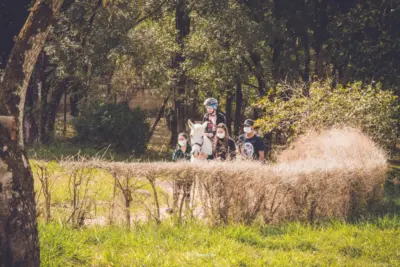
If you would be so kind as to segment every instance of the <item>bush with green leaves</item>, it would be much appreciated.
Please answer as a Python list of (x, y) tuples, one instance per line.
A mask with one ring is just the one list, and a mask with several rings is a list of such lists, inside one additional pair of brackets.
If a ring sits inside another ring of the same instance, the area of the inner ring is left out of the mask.
[(375, 87), (370, 85), (365, 86), (360, 82), (353, 83), (346, 86), (340, 85), (333, 89), (330, 80), (311, 83), (308, 89), (309, 95), (305, 94), (307, 88), (302, 84), (293, 85), (279, 84), (275, 90), (257, 104), (264, 112), (264, 116), (257, 121), (257, 124), (260, 128), (260, 132), (264, 133), (275, 132), (284, 133), (286, 139), (289, 143), (300, 134), (305, 132), (310, 129), (319, 129), (328, 128), (335, 125), (344, 125), (361, 129), (383, 147), (390, 150), (396, 142), (398, 128), (397, 127), (399, 115), (399, 106), (397, 98), (391, 90), (382, 90), (379, 84)]
[(126, 103), (121, 104), (99, 104), (89, 109), (74, 121), (74, 124), (78, 140), (84, 142), (96, 145), (106, 146), (111, 145), (116, 152), (123, 153), (133, 153), (136, 155), (140, 155), (144, 153), (146, 149), (148, 141), (149, 123), (148, 124), (146, 113), (138, 107), (132, 111)]

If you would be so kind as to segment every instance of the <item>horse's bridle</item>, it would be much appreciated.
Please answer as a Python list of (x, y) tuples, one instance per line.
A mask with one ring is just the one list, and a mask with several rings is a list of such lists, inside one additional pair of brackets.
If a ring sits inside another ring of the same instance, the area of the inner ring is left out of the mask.
[[(204, 136), (201, 137), (203, 141), (201, 144), (196, 142), (197, 143), (192, 144), (192, 148), (193, 147), (196, 145), (200, 147), (200, 152), (202, 148), (202, 147), (204, 144)], [(193, 155), (193, 152), (192, 153)]]

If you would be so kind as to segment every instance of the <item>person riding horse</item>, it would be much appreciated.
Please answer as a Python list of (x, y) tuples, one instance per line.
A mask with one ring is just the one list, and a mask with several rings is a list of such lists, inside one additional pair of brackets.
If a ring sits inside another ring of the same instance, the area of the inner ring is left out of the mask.
[(218, 100), (214, 98), (209, 98), (205, 100), (204, 105), (206, 108), (207, 113), (203, 116), (203, 118), (202, 123), (203, 123), (207, 122), (207, 126), (205, 132), (205, 134), (208, 138), (213, 139), (216, 133), (217, 125), (221, 123), (227, 124), (226, 123), (226, 117), (222, 112), (218, 110)]

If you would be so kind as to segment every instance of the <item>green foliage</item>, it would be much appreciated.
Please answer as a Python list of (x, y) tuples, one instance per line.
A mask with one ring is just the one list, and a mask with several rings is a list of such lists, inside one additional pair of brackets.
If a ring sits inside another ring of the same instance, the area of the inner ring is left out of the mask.
[(146, 149), (148, 141), (149, 124), (147, 120), (146, 113), (139, 108), (132, 111), (126, 103), (122, 104), (105, 104), (96, 106), (90, 109), (74, 121), (75, 128), (77, 133), (77, 138), (81, 141), (97, 145), (109, 146), (109, 143), (116, 152), (123, 153), (133, 153), (136, 155), (140, 155), (144, 153)]
[(258, 120), (257, 123), (262, 132), (280, 131), (285, 133), (289, 142), (298, 135), (310, 129), (320, 129), (330, 127), (336, 125), (343, 125), (355, 127), (361, 129), (386, 148), (391, 148), (396, 140), (398, 116), (399, 116), (399, 107), (396, 96), (390, 91), (385, 91), (378, 87), (367, 86), (363, 87), (362, 83), (352, 83), (345, 87), (340, 85), (336, 88), (332, 88), (329, 80), (324, 82), (315, 82), (310, 85), (309, 92), (309, 96), (303, 93), (306, 89), (304, 85), (296, 85), (292, 86), (283, 84), (278, 85), (275, 92), (276, 96), (272, 101), (271, 95), (259, 101), (258, 106), (265, 111), (264, 117)]
[(212, 228), (200, 223), (188, 223), (178, 227), (169, 223), (136, 225), (134, 229), (129, 231), (116, 227), (91, 228), (78, 230), (54, 224), (39, 226), (42, 266), (393, 266), (398, 264), (398, 240), (400, 233), (400, 217), (384, 217), (378, 219), (363, 221), (353, 224), (338, 222), (331, 222), (318, 226), (311, 226), (295, 223), (278, 227), (268, 226), (264, 227), (254, 226), (250, 227), (237, 225), (230, 225), (218, 228)]
[[(176, 5), (174, 1), (153, 0), (149, 1), (111, 1), (96, 8), (96, 1), (78, 0), (58, 16), (45, 48), (50, 64), (46, 68), (50, 88), (59, 88), (58, 83), (68, 78), (68, 94), (86, 99), (80, 103), (85, 106), (86, 100), (120, 98), (129, 99), (138, 88), (144, 88), (164, 98), (171, 94), (171, 102), (182, 100), (187, 109), (195, 111), (202, 108), (199, 100), (211, 96), (218, 98), (224, 110), (226, 98), (232, 95), (235, 100), (236, 85), (240, 83), (243, 95), (241, 116), (253, 116), (254, 110), (249, 107), (283, 79), (289, 82), (301, 80), (307, 83), (315, 76), (321, 79), (335, 76), (335, 82), (341, 84), (356, 81), (370, 82), (374, 80), (382, 82), (383, 88), (399, 88), (399, 63), (394, 56), (399, 49), (399, 32), (395, 29), (399, 22), (399, 9), (388, 0), (380, 1), (370, 0), (362, 1), (307, 1), (293, 0), (289, 6), (280, 1), (217, 1), (206, 0), (181, 2), (190, 17), (190, 34), (185, 37), (181, 45), (177, 41)], [(184, 94), (174, 87), (182, 74), (186, 77)], [(175, 66), (173, 59), (178, 54), (182, 54), (182, 62)], [(233, 115), (236, 109), (236, 101), (231, 104)], [(193, 114), (182, 114), (185, 118)]]

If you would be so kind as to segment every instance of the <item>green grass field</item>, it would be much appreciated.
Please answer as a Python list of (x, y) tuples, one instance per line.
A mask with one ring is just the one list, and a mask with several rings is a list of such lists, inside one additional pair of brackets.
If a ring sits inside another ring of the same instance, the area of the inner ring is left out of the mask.
[(269, 226), (256, 226), (248, 227), (239, 225), (214, 228), (193, 222), (178, 227), (166, 222), (160, 225), (137, 225), (130, 231), (115, 227), (90, 228), (86, 229), (74, 229), (66, 228), (56, 224), (46, 225), (41, 224), (39, 228), (40, 232), (42, 266), (270, 266), (400, 266), (400, 217), (386, 217), (378, 219), (364, 220), (355, 223), (333, 222), (313, 226), (295, 223), (277, 227)]

